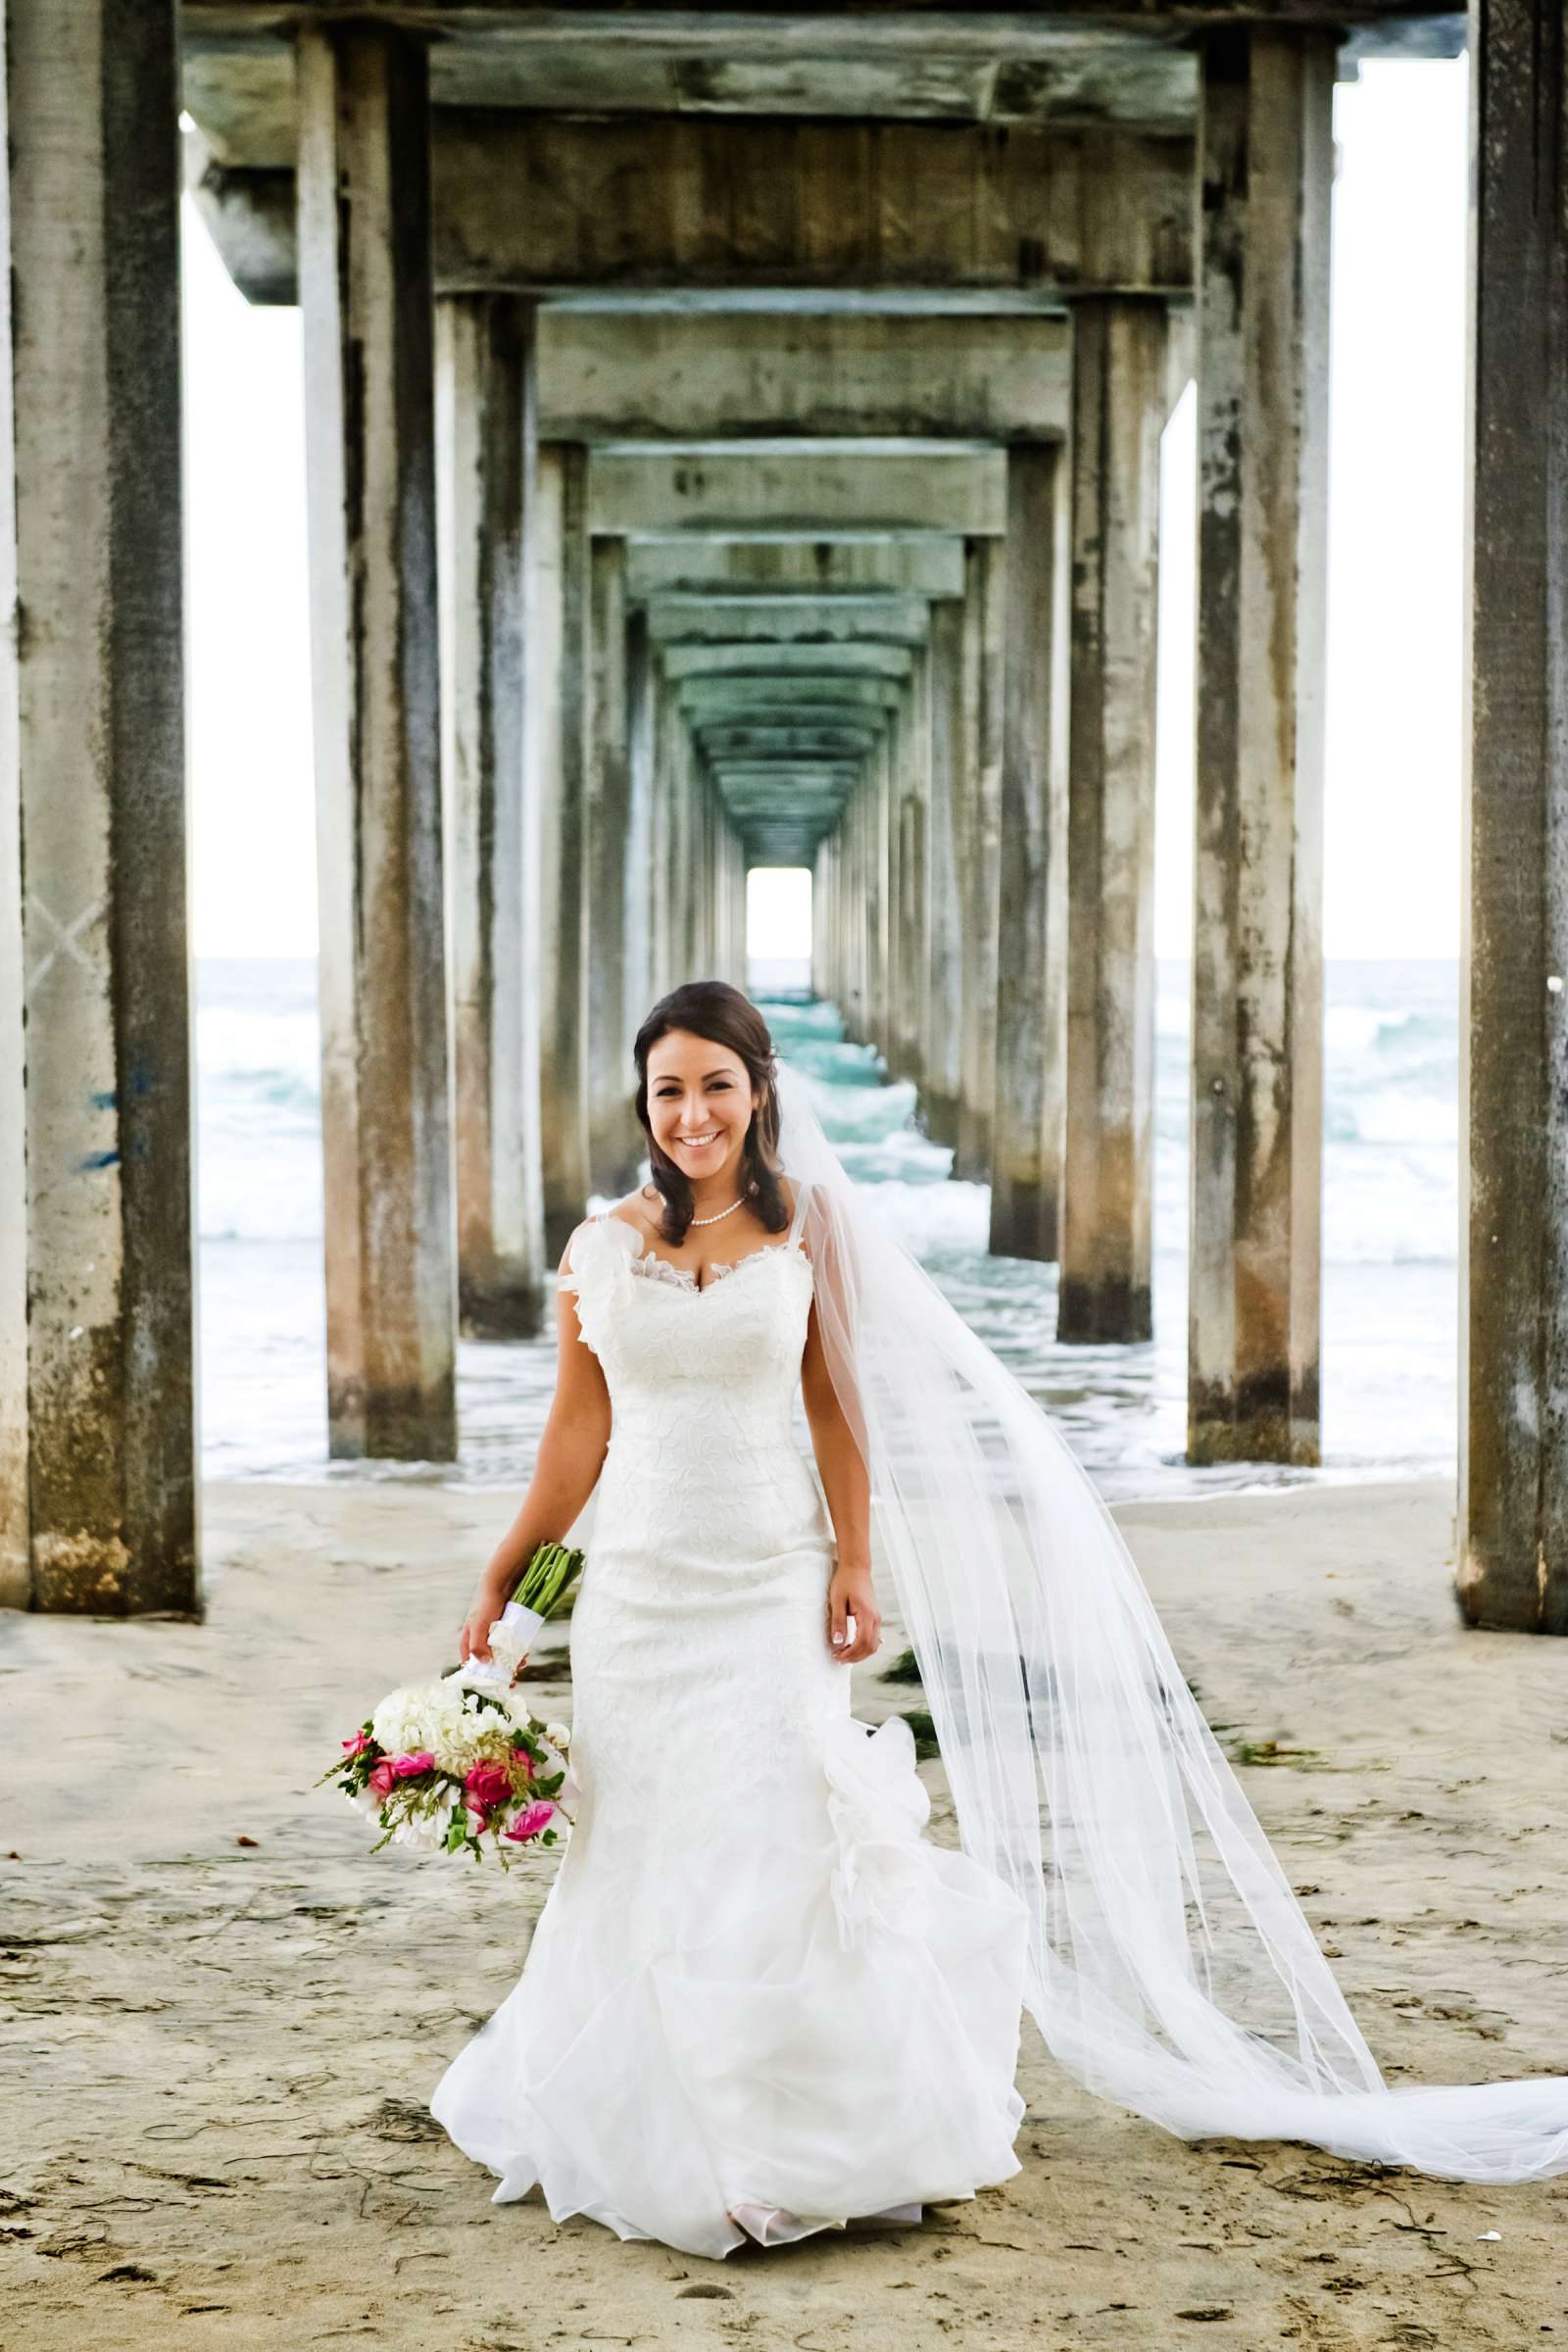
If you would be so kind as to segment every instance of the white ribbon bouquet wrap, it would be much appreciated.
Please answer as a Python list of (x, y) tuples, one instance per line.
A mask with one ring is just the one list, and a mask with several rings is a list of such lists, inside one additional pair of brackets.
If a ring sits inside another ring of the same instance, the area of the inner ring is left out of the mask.
[(523, 1659), (527, 1656), (547, 1621), (546, 1616), (514, 1599), (507, 1603), (500, 1616), (488, 1628), (489, 1659), (471, 1657), (445, 1679), (472, 1690), (503, 1692), (510, 1688)]

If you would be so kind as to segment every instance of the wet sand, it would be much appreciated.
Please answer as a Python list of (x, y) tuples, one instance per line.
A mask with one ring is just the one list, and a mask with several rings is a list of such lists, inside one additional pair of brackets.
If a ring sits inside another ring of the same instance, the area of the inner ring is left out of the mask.
[[(473, 1578), (518, 1497), (345, 1481), (326, 1487), (218, 1485), (206, 1493), (207, 1623), (82, 1621), (0, 1613), (0, 2346), (6, 2352), (362, 2344), (411, 2352), (540, 2352), (557, 2345), (973, 2348), (1372, 2347), (1568, 2345), (1568, 2181), (1490, 2191), (1351, 2166), (1295, 2145), (1179, 2142), (1066, 2083), (1025, 2024), (1020, 2175), (909, 2230), (858, 2230), (715, 2264), (618, 2239), (581, 2218), (557, 2227), (537, 2198), (494, 2208), (491, 2179), (450, 2146), (423, 2105), (447, 2059), (512, 1985), (554, 1862), (541, 1854), (508, 1877), (379, 1853), (335, 1791), (308, 1787), (345, 1733), (390, 1684), (450, 1665)], [(1568, 1644), (1462, 1631), (1451, 1604), (1451, 1491), (1432, 1482), (1129, 1506), (1117, 1514), (1221, 1740), (1280, 1758), (1239, 1768), (1390, 2080), (1448, 2082), (1567, 2068)], [(888, 1649), (858, 1677), (857, 1713), (872, 1719), (919, 1695), (875, 1679)], [(569, 1684), (542, 1685), (540, 1713), (570, 1715)], [(935, 1835), (954, 1837), (937, 1765)]]

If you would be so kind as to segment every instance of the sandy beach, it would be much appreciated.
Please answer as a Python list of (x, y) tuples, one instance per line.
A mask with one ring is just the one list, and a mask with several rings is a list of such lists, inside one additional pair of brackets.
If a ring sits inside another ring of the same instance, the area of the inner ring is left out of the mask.
[[(1568, 2181), (1492, 2191), (1353, 2167), (1295, 2145), (1175, 2141), (1065, 2082), (1026, 2023), (1017, 2177), (910, 2230), (858, 2230), (714, 2265), (551, 2217), (537, 2198), (494, 2208), (491, 2180), (451, 2147), (424, 2109), (444, 2063), (512, 1985), (554, 1862), (538, 1854), (509, 1878), (379, 1853), (335, 1791), (309, 1787), (344, 1733), (391, 1683), (449, 1666), (473, 1578), (519, 1497), (347, 1480), (326, 1486), (217, 1485), (206, 1492), (207, 1622), (101, 1622), (0, 1613), (0, 1690), (7, 1745), (0, 1821), (0, 2344), (6, 2352), (154, 2346), (291, 2347), (358, 2342), (404, 2352), (539, 2352), (549, 2346), (971, 2347), (1500, 2347), (1568, 2343)], [(1568, 1984), (1568, 1650), (1548, 1641), (1463, 1632), (1451, 1605), (1451, 1492), (1435, 1482), (1130, 1506), (1117, 1513), (1206, 1710), (1239, 1766), (1372, 2045), (1393, 2081), (1461, 2081), (1568, 2068), (1562, 2027)], [(876, 1679), (893, 1643), (858, 1676), (857, 1713), (873, 1720), (919, 1695)], [(570, 1714), (569, 1683), (540, 1685), (541, 1712)], [(955, 1836), (934, 1763), (935, 1835)]]

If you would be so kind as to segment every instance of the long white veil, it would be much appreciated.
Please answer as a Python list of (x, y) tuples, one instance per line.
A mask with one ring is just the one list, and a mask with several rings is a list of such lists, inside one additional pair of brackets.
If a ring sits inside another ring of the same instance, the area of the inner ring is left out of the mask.
[(1338, 2154), (1484, 2182), (1516, 2180), (1568, 2171), (1568, 2077), (1540, 2078), (1474, 2087), (1387, 2087), (1250, 1803), (1191, 1693), (1119, 1530), (1052, 1420), (967, 1325), (854, 1184), (815, 1116), (808, 1081), (785, 1065), (777, 1071), (780, 1165), (797, 1186), (796, 1232), (813, 1260), (818, 1318), (835, 1386), (871, 1477), (874, 1569), (889, 1572), (921, 1673), (966, 1851), (1024, 1896), (1032, 1921), (1026, 2003), (1054, 2056), (1084, 2084), (1187, 2139), (1218, 2134), (1311, 2141)]

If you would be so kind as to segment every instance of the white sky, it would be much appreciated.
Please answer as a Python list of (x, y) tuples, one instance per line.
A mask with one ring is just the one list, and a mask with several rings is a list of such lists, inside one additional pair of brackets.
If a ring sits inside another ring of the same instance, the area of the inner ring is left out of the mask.
[[(1466, 177), (1464, 61), (1448, 64), (1372, 65), (1336, 94), (1339, 162), (1335, 213), (1325, 942), (1332, 956), (1456, 955), (1459, 917), (1463, 385)], [(231, 287), (193, 213), (186, 214), (186, 489), (196, 949), (200, 955), (314, 955), (316, 926), (299, 313), (249, 308)], [(1184, 954), (1190, 930), (1193, 406), (1190, 394), (1166, 430), (1162, 565), (1156, 940), (1160, 954)], [(753, 948), (766, 955), (805, 953), (803, 895), (781, 876), (777, 894), (760, 880), (753, 892)]]

